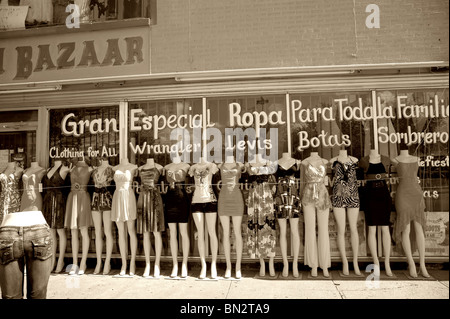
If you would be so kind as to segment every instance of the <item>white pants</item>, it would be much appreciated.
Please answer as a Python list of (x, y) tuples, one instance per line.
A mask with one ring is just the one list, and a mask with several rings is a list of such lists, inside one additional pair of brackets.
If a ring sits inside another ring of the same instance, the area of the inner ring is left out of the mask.
[[(329, 213), (329, 209), (323, 210), (318, 210), (312, 205), (303, 207), (305, 227), (305, 239), (304, 260), (304, 264), (312, 268), (320, 267), (322, 269), (326, 269), (331, 266), (329, 232), (328, 229)], [(316, 215), (317, 213), (318, 235), (318, 241), (316, 237)]]

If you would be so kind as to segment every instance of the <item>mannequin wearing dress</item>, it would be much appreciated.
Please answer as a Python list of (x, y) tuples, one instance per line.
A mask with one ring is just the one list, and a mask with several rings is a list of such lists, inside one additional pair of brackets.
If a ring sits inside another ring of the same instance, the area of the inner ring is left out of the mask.
[(418, 276), (414, 260), (412, 256), (412, 250), (410, 237), (411, 227), (411, 223), (413, 223), (415, 232), (417, 246), (419, 251), (420, 267), (422, 275), (427, 278), (431, 276), (427, 272), (425, 261), (425, 243), (424, 228), (426, 224), (426, 217), (424, 212), (425, 208), (425, 204), (422, 190), (417, 180), (418, 162), (419, 158), (415, 156), (409, 155), (408, 150), (401, 150), (400, 155), (392, 159), (392, 163), (396, 166), (399, 178), (399, 183), (395, 197), (395, 204), (397, 211), (397, 237), (401, 236), (402, 246), (405, 252), (408, 261), (410, 276), (416, 278)]
[[(389, 218), (391, 211), (391, 198), (386, 185), (382, 187), (376, 186), (380, 183), (376, 180), (374, 180), (371, 171), (377, 173), (374, 178), (382, 178), (384, 174), (376, 172), (385, 172), (381, 157), (376, 150), (371, 149), (369, 155), (369, 166), (366, 173), (366, 177), (367, 179), (365, 187), (365, 196), (366, 201), (371, 200), (365, 205), (368, 206), (364, 208), (366, 216), (366, 223), (368, 226), (368, 246), (375, 265), (379, 266), (379, 262), (377, 250), (377, 241), (376, 237), (377, 227), (381, 228), (385, 270), (388, 277), (393, 275), (390, 267), (391, 237), (389, 227)], [(374, 207), (374, 202), (382, 203), (384, 207)], [(374, 218), (370, 216), (377, 215), (381, 216), (387, 214), (385, 217), (378, 218)], [(383, 197), (382, 192), (387, 192)], [(376, 169), (376, 167), (380, 167), (380, 169)]]
[(342, 260), (344, 275), (349, 275), (348, 261), (346, 256), (345, 241), (346, 215), (348, 219), (351, 235), (351, 243), (353, 255), (353, 264), (354, 270), (357, 275), (361, 274), (358, 266), (359, 238), (357, 226), (360, 205), (359, 200), (358, 187), (356, 173), (358, 159), (348, 155), (346, 150), (340, 150), (339, 155), (331, 159), (330, 162), (334, 171), (333, 188), (333, 194), (331, 197), (332, 206), (337, 226), (337, 241)]
[(101, 162), (100, 166), (96, 167), (91, 174), (94, 183), (95, 189), (92, 197), (91, 208), (95, 231), (95, 240), (97, 264), (93, 274), (99, 274), (101, 270), (102, 264), (103, 235), (102, 228), (103, 228), (106, 239), (106, 257), (103, 270), (103, 274), (106, 275), (110, 272), (111, 268), (110, 262), (113, 248), (113, 239), (111, 215), (112, 197), (112, 191), (111, 186), (114, 176), (114, 172), (106, 157)]
[(9, 162), (6, 167), (4, 171), (0, 175), (1, 190), (0, 195), (0, 220), (3, 213), (5, 215), (20, 211), (20, 198), (19, 183), (21, 176), (22, 178), (23, 170), (16, 162)]
[(206, 226), (210, 237), (211, 253), (211, 278), (215, 279), (217, 276), (217, 269), (216, 265), (218, 249), (218, 241), (216, 232), (217, 210), (217, 199), (212, 188), (212, 177), (219, 170), (216, 164), (207, 162), (206, 158), (202, 156), (200, 163), (191, 166), (189, 173), (195, 180), (195, 188), (192, 200), (191, 210), (198, 234), (198, 248), (201, 261), (201, 271), (199, 276), (200, 280), (206, 278), (206, 273), (207, 269), (205, 257), (206, 253), (204, 224), (206, 221)]
[(42, 211), (42, 197), (39, 191), (39, 184), (46, 172), (45, 168), (40, 167), (37, 162), (32, 162), (30, 167), (24, 171), (22, 177), (24, 190), (22, 196), (20, 211)]
[[(50, 228), (54, 244), (53, 246), (52, 265), (52, 269), (55, 269), (56, 253), (57, 246), (59, 246), (59, 256), (57, 265), (54, 272), (59, 273), (64, 269), (64, 259), (67, 243), (67, 238), (66, 231), (64, 227), (64, 221), (68, 188), (64, 187), (68, 185), (68, 178), (66, 181), (66, 178), (70, 170), (67, 166), (63, 165), (62, 161), (57, 160), (52, 167), (47, 170), (46, 173), (42, 179), (43, 189), (43, 206), (42, 211), (47, 222)], [(59, 245), (56, 245), (56, 241), (59, 236)]]
[(170, 276), (175, 279), (178, 275), (178, 244), (177, 225), (181, 235), (183, 256), (181, 272), (181, 277), (183, 278), (187, 277), (188, 271), (187, 265), (188, 261), (190, 240), (188, 234), (189, 206), (189, 200), (186, 191), (186, 179), (190, 166), (189, 164), (182, 162), (180, 155), (176, 154), (172, 159), (172, 163), (165, 166), (164, 171), (168, 185), (166, 187), (165, 214), (165, 218), (170, 230), (170, 245), (173, 264), (172, 272)]
[[(83, 158), (77, 162), (70, 172), (71, 190), (67, 199), (65, 221), (65, 227), (71, 230), (72, 256), (73, 258), (72, 267), (69, 274), (73, 275), (77, 273), (78, 270), (78, 275), (83, 275), (86, 270), (86, 264), (90, 241), (88, 229), (93, 225), (91, 209), (91, 201), (89, 193), (87, 191), (87, 187), (91, 174), (92, 168), (85, 163)], [(79, 238), (78, 232), (81, 232), (82, 242), (82, 257), (79, 270), (78, 268)]]
[(137, 213), (136, 200), (131, 183), (136, 173), (138, 167), (136, 165), (129, 163), (128, 158), (122, 158), (119, 165), (114, 167), (114, 180), (116, 184), (116, 188), (113, 197), (111, 216), (112, 221), (116, 222), (118, 228), (119, 238), (119, 246), (122, 262), (120, 274), (122, 276), (126, 274), (127, 264), (127, 256), (128, 254), (125, 227), (126, 225), (130, 239), (131, 256), (130, 265), (130, 275), (134, 276), (136, 268), (135, 264), (137, 251), (137, 244), (136, 223)]
[(294, 277), (298, 277), (298, 263), (300, 240), (298, 226), (300, 211), (299, 191), (296, 184), (296, 179), (295, 175), (297, 174), (299, 162), (291, 157), (289, 153), (283, 153), (282, 157), (278, 161), (278, 168), (277, 172), (278, 178), (278, 183), (276, 197), (276, 212), (278, 223), (280, 227), (280, 246), (284, 265), (282, 274), (283, 278), (289, 276), (289, 267), (287, 255), (287, 220), (289, 220), (290, 226), (293, 249), (293, 261), (292, 268)]
[[(318, 267), (322, 268), (324, 277), (329, 277), (328, 269), (331, 265), (330, 247), (328, 227), (329, 217), (329, 209), (331, 205), (328, 191), (325, 185), (325, 179), (328, 178), (326, 174), (326, 167), (328, 161), (320, 157), (317, 152), (311, 152), (310, 156), (302, 161), (301, 184), (303, 188), (302, 196), (301, 200), (304, 214), (305, 224), (305, 258), (304, 263), (311, 267), (311, 276), (316, 277)], [(317, 215), (318, 235), (318, 243), (316, 240), (316, 217)]]
[(0, 225), (5, 215), (16, 212), (20, 212), (20, 207), (21, 201), (19, 189), (19, 182), (23, 172), (23, 169), (18, 166), (16, 162), (9, 162), (3, 173), (0, 174), (0, 191)]
[(261, 154), (256, 154), (256, 160), (248, 165), (249, 180), (252, 184), (248, 197), (248, 230), (247, 247), (251, 258), (260, 258), (260, 271), (259, 276), (265, 277), (265, 258), (269, 257), (269, 275), (274, 278), (275, 275), (274, 263), (276, 239), (276, 226), (273, 194), (274, 195), (276, 187), (270, 186), (277, 183), (274, 175), (277, 170), (277, 164), (266, 161), (262, 158)]
[(231, 278), (231, 265), (230, 228), (230, 219), (232, 220), (234, 233), (236, 240), (236, 268), (235, 277), (239, 279), (241, 276), (241, 264), (243, 244), (241, 229), (242, 221), (244, 210), (244, 202), (242, 193), (239, 187), (239, 181), (241, 174), (245, 170), (245, 166), (240, 163), (236, 163), (233, 156), (227, 156), (225, 161), (226, 162), (220, 165), (221, 179), (221, 188), (218, 201), (218, 213), (223, 231), (223, 242), (226, 261), (226, 265), (225, 278)]
[(151, 249), (150, 238), (150, 232), (153, 232), (155, 239), (155, 254), (154, 277), (160, 277), (160, 260), (162, 249), (162, 240), (161, 231), (165, 231), (164, 218), (164, 208), (161, 196), (158, 187), (160, 176), (163, 176), (163, 167), (155, 162), (153, 158), (148, 158), (146, 164), (138, 168), (138, 173), (141, 179), (141, 184), (140, 193), (137, 205), (138, 214), (137, 219), (137, 225), (138, 233), (143, 234), (143, 240), (146, 265), (143, 276), (146, 277), (150, 276), (150, 253)]

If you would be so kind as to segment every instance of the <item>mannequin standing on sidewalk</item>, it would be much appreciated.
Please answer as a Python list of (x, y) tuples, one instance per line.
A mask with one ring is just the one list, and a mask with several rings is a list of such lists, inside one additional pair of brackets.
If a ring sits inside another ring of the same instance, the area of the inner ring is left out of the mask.
[[(305, 258), (304, 263), (312, 268), (310, 276), (317, 277), (317, 267), (322, 268), (324, 277), (329, 277), (328, 269), (331, 265), (330, 247), (328, 227), (329, 217), (329, 210), (331, 204), (328, 191), (325, 185), (325, 179), (327, 179), (326, 168), (328, 161), (320, 157), (317, 152), (311, 152), (310, 156), (302, 161), (301, 181), (301, 185), (304, 185), (301, 200), (304, 214), (305, 224)], [(316, 218), (317, 216), (318, 234), (318, 243), (316, 240)]]

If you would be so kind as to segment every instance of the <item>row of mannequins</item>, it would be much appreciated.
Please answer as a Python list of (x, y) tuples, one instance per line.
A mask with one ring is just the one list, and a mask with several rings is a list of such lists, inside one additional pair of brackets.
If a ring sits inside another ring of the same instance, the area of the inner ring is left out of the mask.
[[(217, 278), (216, 264), (218, 248), (216, 225), (218, 215), (224, 232), (224, 247), (226, 262), (225, 279), (232, 276), (229, 235), (231, 220), (236, 240), (236, 257), (235, 277), (240, 279), (243, 244), (241, 225), (246, 204), (248, 217), (246, 246), (250, 257), (260, 259), (260, 276), (266, 276), (265, 260), (269, 258), (269, 276), (275, 276), (274, 264), (277, 222), (280, 230), (279, 240), (283, 261), (282, 277), (289, 276), (286, 233), (289, 221), (293, 246), (292, 275), (298, 277), (298, 260), (300, 241), (298, 226), (300, 214), (304, 213), (305, 233), (304, 263), (309, 266), (313, 277), (318, 276), (318, 267), (327, 278), (331, 264), (328, 225), (329, 213), (331, 207), (337, 224), (338, 246), (342, 259), (344, 275), (349, 275), (349, 267), (345, 251), (345, 229), (347, 217), (350, 228), (354, 272), (359, 276), (358, 257), (359, 239), (357, 224), (359, 210), (364, 211), (368, 228), (368, 243), (374, 264), (379, 265), (376, 236), (376, 227), (381, 227), (383, 240), (385, 271), (388, 276), (392, 276), (389, 262), (391, 239), (389, 228), (392, 201), (386, 182), (386, 165), (394, 164), (397, 168), (399, 183), (395, 199), (397, 214), (396, 240), (401, 240), (409, 265), (409, 272), (412, 277), (418, 276), (412, 253), (410, 235), (412, 223), (420, 258), (420, 269), (423, 276), (429, 277), (425, 265), (425, 206), (421, 189), (417, 181), (418, 159), (402, 149), (399, 156), (391, 159), (381, 156), (374, 150), (360, 161), (341, 150), (337, 156), (329, 160), (321, 158), (316, 151), (302, 161), (294, 159), (286, 152), (277, 162), (270, 162), (257, 155), (255, 162), (244, 164), (234, 162), (234, 157), (227, 157), (224, 163), (217, 165), (202, 159), (200, 163), (192, 165), (182, 162), (180, 157), (174, 157), (172, 163), (163, 167), (150, 158), (140, 167), (123, 159), (114, 168), (105, 159), (99, 167), (91, 168), (82, 160), (70, 169), (57, 160), (47, 171), (34, 162), (24, 172), (11, 162), (0, 176), (0, 211), (5, 214), (21, 211), (42, 211), (52, 231), (55, 242), (59, 236), (59, 259), (52, 262), (57, 273), (63, 270), (66, 245), (66, 229), (71, 229), (73, 265), (77, 266), (79, 248), (78, 231), (82, 238), (82, 255), (80, 267), (72, 267), (71, 273), (85, 273), (89, 241), (88, 227), (95, 226), (97, 263), (94, 273), (109, 274), (113, 244), (112, 223), (116, 223), (119, 235), (119, 247), (122, 260), (121, 276), (127, 273), (127, 232), (130, 240), (131, 256), (129, 274), (134, 276), (137, 247), (137, 233), (143, 234), (146, 265), (143, 276), (150, 276), (150, 232), (155, 236), (155, 257), (153, 276), (158, 277), (162, 243), (161, 233), (167, 224), (170, 230), (170, 244), (173, 260), (172, 277), (178, 277), (177, 228), (181, 234), (183, 257), (181, 267), (181, 278), (186, 277), (189, 246), (188, 221), (191, 215), (194, 220), (198, 236), (198, 248), (201, 261), (200, 279), (206, 278), (205, 237), (206, 230), (211, 238), (211, 278)], [(245, 203), (239, 181), (245, 171), (251, 186)], [(357, 168), (364, 169), (365, 187), (358, 189)], [(168, 185), (164, 204), (158, 186), (164, 177)], [(135, 175), (140, 177), (140, 190), (137, 201), (132, 184)], [(333, 185), (328, 192), (327, 167), (333, 170)], [(106, 240), (106, 260), (102, 264), (103, 227)], [(217, 192), (213, 187), (219, 172), (222, 186)], [(22, 175), (24, 193), (19, 197), (18, 181)], [(187, 180), (188, 176), (194, 179), (194, 185), (192, 194)], [(87, 190), (91, 178), (94, 184), (92, 197)], [(39, 190), (39, 183), (43, 184), (43, 196)], [(300, 184), (296, 183), (300, 175)]]

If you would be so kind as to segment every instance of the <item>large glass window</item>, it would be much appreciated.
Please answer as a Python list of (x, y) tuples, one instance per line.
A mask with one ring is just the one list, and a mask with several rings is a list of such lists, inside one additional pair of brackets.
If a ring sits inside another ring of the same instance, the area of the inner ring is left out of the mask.
[(351, 93), (337, 93), (305, 94), (291, 95), (291, 122), (292, 152), (295, 157), (301, 159), (308, 157), (311, 151), (318, 151), (323, 158), (329, 159), (337, 155), (340, 149), (346, 149), (350, 155), (360, 159), (368, 154), (371, 148), (374, 148), (372, 129), (373, 121), (369, 116), (363, 117), (365, 111), (367, 116), (372, 109), (371, 92), (353, 92)]
[(187, 163), (198, 162), (202, 145), (201, 137), (202, 131), (202, 99), (185, 99), (183, 100), (170, 100), (134, 103), (130, 103), (129, 112), (129, 150), (128, 148), (130, 162), (134, 163), (140, 166), (144, 164), (148, 158), (153, 158), (155, 162), (163, 166), (169, 164), (171, 160), (170, 153), (176, 149), (183, 154), (183, 160)]
[[(211, 143), (210, 152), (210, 156), (217, 162), (221, 162), (225, 160), (225, 155), (233, 156), (238, 162), (248, 162), (254, 160), (254, 155), (258, 153), (270, 160), (277, 160), (283, 152), (287, 152), (288, 148), (287, 139), (287, 121), (285, 95), (268, 95), (266, 96), (251, 96), (227, 98), (211, 98), (207, 99), (207, 109), (210, 114), (210, 120), (213, 125), (208, 138)], [(219, 129), (221, 136), (214, 136), (214, 129)], [(212, 150), (213, 146), (222, 148)]]
[(52, 160), (61, 160), (68, 165), (75, 164), (78, 160), (83, 159), (91, 166), (97, 166), (99, 162), (102, 158), (108, 159), (109, 163), (113, 166), (119, 164), (119, 110), (117, 106), (106, 106), (104, 107), (81, 108), (67, 109), (56, 109), (50, 110), (50, 144), (49, 155)]
[[(377, 131), (380, 154), (393, 158), (399, 155), (401, 150), (408, 150), (408, 154), (419, 157), (419, 173), (420, 183), (425, 201), (427, 216), (427, 226), (425, 230), (426, 240), (426, 254), (430, 256), (448, 256), (449, 190), (449, 102), (448, 89), (428, 89), (426, 90), (402, 90), (394, 91), (390, 90), (377, 92), (377, 107), (387, 116), (377, 121)], [(392, 167), (391, 191), (394, 198), (398, 182), (395, 166)], [(403, 255), (402, 248), (397, 245), (393, 249), (394, 253)]]

